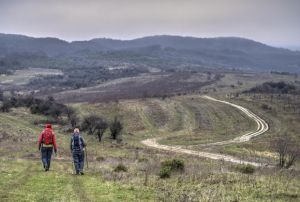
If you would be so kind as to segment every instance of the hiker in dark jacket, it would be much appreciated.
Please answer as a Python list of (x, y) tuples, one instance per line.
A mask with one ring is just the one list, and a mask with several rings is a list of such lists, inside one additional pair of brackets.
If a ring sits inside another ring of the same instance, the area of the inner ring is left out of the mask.
[(83, 175), (84, 159), (84, 152), (86, 145), (86, 144), (82, 136), (80, 135), (79, 130), (78, 128), (75, 128), (71, 140), (70, 144), (70, 148), (72, 153), (74, 164), (76, 172), (76, 175), (80, 174)]
[(52, 129), (52, 128), (51, 124), (46, 124), (46, 126), (42, 133), (40, 135), (38, 139), (38, 148), (40, 152), (41, 150), (42, 161), (45, 171), (48, 171), (50, 168), (51, 158), (54, 148), (54, 152), (57, 153), (57, 150), (56, 137)]

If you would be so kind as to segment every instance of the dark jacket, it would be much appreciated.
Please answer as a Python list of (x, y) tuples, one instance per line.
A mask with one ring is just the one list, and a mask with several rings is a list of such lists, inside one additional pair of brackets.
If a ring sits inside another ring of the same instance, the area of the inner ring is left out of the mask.
[[(79, 152), (83, 151), (83, 150), (86, 146), (86, 144), (84, 138), (78, 133), (74, 133), (71, 138), (70, 145), (70, 150), (73, 152)], [(75, 136), (79, 136), (79, 147), (76, 147), (74, 144), (74, 138)]]

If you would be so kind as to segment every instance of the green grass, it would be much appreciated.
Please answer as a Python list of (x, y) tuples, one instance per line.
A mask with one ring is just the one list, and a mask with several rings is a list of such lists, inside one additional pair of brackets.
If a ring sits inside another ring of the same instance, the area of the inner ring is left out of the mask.
[(173, 135), (160, 141), (164, 144), (177, 145), (196, 145), (200, 144), (227, 140), (244, 134), (256, 128), (254, 121), (253, 121), (238, 110), (230, 106), (220, 103), (211, 102), (197, 96), (191, 96), (189, 97), (180, 99), (182, 105), (186, 111), (182, 112), (181, 115), (182, 116), (188, 117), (189, 120), (185, 121), (186, 128), (182, 131), (180, 135), (175, 136)]
[[(242, 143), (237, 145), (228, 145), (215, 148), (218, 152), (225, 153), (235, 156), (250, 159), (259, 159), (263, 161), (268, 161), (272, 163), (275, 163), (277, 156), (271, 144), (272, 140), (278, 135), (285, 134), (291, 138), (299, 144), (300, 140), (299, 132), (300, 128), (299, 121), (300, 123), (300, 117), (296, 110), (298, 105), (298, 96), (293, 96), (288, 99), (286, 98), (290, 96), (281, 95), (283, 96), (280, 99), (274, 98), (272, 100), (270, 95), (240, 95), (239, 98), (235, 98), (234, 101), (238, 104), (245, 106), (257, 114), (265, 119), (269, 124), (270, 130), (263, 135), (255, 138), (249, 142)], [(272, 109), (268, 110), (264, 110), (262, 107), (263, 104), (267, 104)]]
[(35, 68), (28, 68), (30, 69), (17, 70), (11, 75), (0, 75), (0, 83), (5, 84), (22, 85), (26, 84), (32, 79), (38, 76), (43, 75), (41, 76), (54, 75), (63, 75), (63, 73), (61, 70), (53, 69)]
[[(251, 175), (240, 173), (232, 164), (223, 162), (166, 152), (148, 148), (139, 142), (150, 137), (164, 137), (161, 142), (168, 144), (176, 144), (195, 145), (208, 142), (226, 140), (245, 133), (253, 128), (253, 122), (232, 107), (202, 99), (197, 95), (191, 95), (160, 99), (126, 100), (116, 103), (86, 104), (88, 103), (72, 104), (78, 111), (81, 118), (87, 115), (95, 113), (103, 116), (110, 120), (118, 114), (125, 125), (123, 136), (124, 141), (120, 144), (113, 142), (109, 139), (109, 133), (105, 134), (103, 142), (99, 143), (95, 137), (82, 133), (88, 144), (89, 167), (84, 176), (73, 176), (69, 144), (70, 134), (64, 132), (62, 126), (54, 125), (54, 130), (57, 136), (59, 147), (58, 157), (54, 159), (50, 172), (43, 172), (36, 143), (38, 136), (43, 129), (43, 125), (33, 125), (34, 120), (47, 118), (30, 114), (28, 110), (23, 108), (15, 109), (9, 113), (0, 113), (0, 134), (7, 134), (4, 139), (0, 139), (0, 201), (183, 201), (188, 199), (192, 201), (299, 201), (300, 185), (299, 171), (259, 168)], [(209, 148), (211, 151), (234, 155), (245, 159), (273, 161), (277, 158), (268, 146), (269, 139), (282, 130), (288, 131), (296, 139), (299, 129), (299, 118), (288, 110), (281, 107), (283, 101), (272, 105), (273, 111), (263, 112), (259, 106), (264, 103), (269, 103), (269, 99), (259, 100), (249, 97), (242, 97), (231, 101), (246, 107), (263, 117), (271, 124), (271, 130), (266, 134), (246, 143)], [(169, 179), (159, 179), (160, 162), (172, 159), (184, 159), (184, 171), (172, 173)], [(113, 172), (119, 164), (126, 165), (127, 172)], [(49, 195), (49, 190), (54, 193)]]
[[(279, 201), (298, 201), (300, 188), (299, 177), (295, 176), (289, 172), (282, 172), (274, 170), (258, 170), (255, 175), (248, 175), (235, 173), (235, 167), (223, 165), (224, 169), (229, 169), (230, 172), (221, 173), (216, 170), (219, 166), (218, 164), (203, 163), (193, 168), (195, 162), (188, 160), (186, 166), (187, 170), (183, 173), (172, 174), (169, 179), (159, 179), (155, 173), (149, 175), (150, 180), (147, 186), (141, 185), (142, 182), (136, 180), (144, 177), (140, 176), (137, 179), (133, 173), (128, 178), (124, 179), (106, 180), (103, 172), (95, 172), (91, 169), (83, 176), (75, 176), (71, 174), (71, 163), (53, 160), (51, 171), (44, 172), (39, 161), (20, 159), (11, 160), (1, 158), (0, 177), (1, 177), (0, 188), (0, 200), (3, 201), (157, 201), (161, 200), (170, 201), (178, 201), (184, 197), (188, 197), (194, 200), (206, 201), (210, 200), (225, 201), (231, 201), (235, 200), (244, 201), (264, 201), (268, 200)], [(206, 166), (212, 166), (210, 169)], [(196, 173), (193, 169), (197, 169)]]
[[(139, 141), (148, 137), (166, 137), (160, 141), (164, 144), (196, 145), (202, 143), (227, 140), (248, 132), (256, 127), (254, 122), (236, 109), (227, 105), (206, 100), (197, 96), (184, 96), (165, 99), (152, 99), (123, 101), (118, 103), (90, 104), (74, 104), (74, 106), (82, 117), (95, 113), (103, 116), (110, 120), (116, 115), (120, 117), (125, 126), (123, 135), (128, 139), (135, 141)], [(125, 136), (129, 134), (137, 134), (134, 136)]]
[(84, 176), (76, 176), (71, 174), (71, 163), (61, 163), (53, 162), (53, 166), (49, 172), (44, 172), (41, 168), (41, 163), (36, 161), (26, 160), (20, 160), (14, 161), (1, 159), (1, 171), (0, 175), (1, 179), (0, 188), (0, 200), (3, 201), (150, 201), (153, 197), (153, 191), (150, 189), (137, 187), (130, 185), (125, 185), (120, 183), (104, 181), (98, 174), (88, 173)]
[(299, 201), (299, 192), (298, 194), (299, 184), (293, 180), (289, 182), (285, 180), (280, 180), (280, 176), (262, 176), (248, 175), (236, 173), (222, 173), (220, 174), (212, 174), (201, 178), (197, 183), (174, 180), (165, 180), (162, 184), (161, 189), (166, 191), (160, 193), (158, 197), (162, 200), (167, 199), (166, 201), (181, 201), (188, 198), (192, 201), (248, 201), (252, 202), (257, 201)]

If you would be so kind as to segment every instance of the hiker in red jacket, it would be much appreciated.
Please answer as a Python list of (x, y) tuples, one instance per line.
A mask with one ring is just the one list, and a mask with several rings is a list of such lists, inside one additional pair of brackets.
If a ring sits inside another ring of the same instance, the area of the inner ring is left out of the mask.
[(42, 160), (45, 171), (48, 171), (50, 167), (52, 153), (54, 148), (55, 155), (57, 153), (57, 149), (56, 138), (54, 132), (53, 132), (51, 124), (46, 124), (46, 126), (42, 133), (40, 135), (38, 139), (38, 145), (39, 151), (41, 151)]

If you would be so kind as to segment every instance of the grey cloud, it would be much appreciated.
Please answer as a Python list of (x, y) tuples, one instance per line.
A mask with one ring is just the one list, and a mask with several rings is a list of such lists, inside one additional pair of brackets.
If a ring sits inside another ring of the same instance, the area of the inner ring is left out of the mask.
[(275, 45), (300, 45), (300, 28), (299, 24), (300, 14), (300, 1), (294, 0), (175, 0), (110, 0), (108, 1), (94, 0), (0, 0), (0, 32), (11, 33), (17, 33), (38, 36), (52, 36), (70, 40), (89, 39), (95, 37), (104, 37), (128, 39), (149, 35), (162, 34), (187, 35), (201, 37), (230, 36), (238, 36), (245, 37)]

